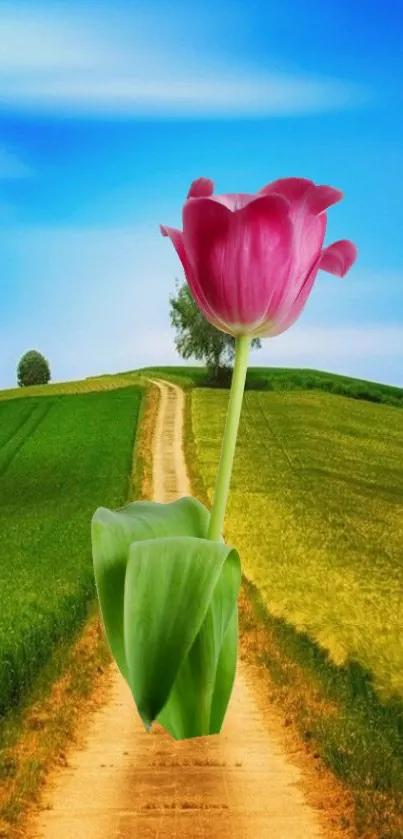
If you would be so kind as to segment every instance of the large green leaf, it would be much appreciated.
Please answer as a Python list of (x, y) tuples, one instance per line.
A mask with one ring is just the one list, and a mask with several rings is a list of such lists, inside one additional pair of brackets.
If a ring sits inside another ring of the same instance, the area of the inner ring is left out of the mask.
[(216, 586), (205, 618), (193, 644), (179, 671), (167, 702), (157, 720), (177, 739), (189, 736), (219, 733), (231, 694), (236, 670), (238, 642), (238, 617), (237, 598), (240, 582), (240, 569), (239, 560), (235, 562), (225, 562), (221, 575)]
[(194, 498), (184, 498), (166, 505), (149, 502), (135, 502), (115, 512), (100, 508), (92, 519), (92, 538), (95, 575), (101, 610), (109, 645), (121, 671), (129, 684), (140, 715), (147, 729), (156, 718), (177, 739), (219, 732), (232, 690), (237, 658), (238, 622), (237, 602), (241, 573), (238, 554), (223, 543), (206, 540), (210, 513)]
[(146, 540), (168, 535), (191, 535), (203, 537), (208, 533), (209, 514), (205, 507), (194, 498), (186, 497), (165, 505), (154, 502), (133, 502), (115, 511), (104, 508), (98, 508), (93, 517), (91, 531), (95, 577), (99, 601), (107, 638), (112, 653), (123, 676), (128, 680), (128, 674), (124, 644), (124, 633), (123, 614), (125, 575), (130, 545), (135, 541)]

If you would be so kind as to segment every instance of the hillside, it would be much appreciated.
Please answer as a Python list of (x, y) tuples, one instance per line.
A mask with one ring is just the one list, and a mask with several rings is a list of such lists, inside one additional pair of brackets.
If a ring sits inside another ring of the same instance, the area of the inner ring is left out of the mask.
[(59, 396), (49, 395), (0, 401), (0, 528), (1, 532), (0, 569), (1, 612), (0, 621), (0, 715), (16, 704), (25, 694), (57, 643), (69, 637), (86, 614), (86, 605), (95, 595), (91, 553), (90, 522), (92, 515), (98, 505), (120, 506), (126, 501), (132, 466), (133, 447), (142, 392), (136, 387), (117, 390)]
[[(403, 388), (368, 381), (314, 370), (306, 369), (259, 367), (252, 367), (248, 369), (246, 384), (248, 390), (270, 391), (307, 390), (319, 390), (356, 399), (392, 405), (399, 407), (403, 406)], [(144, 368), (137, 372), (144, 373), (160, 374), (177, 381), (186, 387), (211, 387), (212, 383), (207, 377), (205, 367), (181, 366), (168, 366)], [(230, 383), (230, 374), (223, 378), (222, 387), (227, 388)]]

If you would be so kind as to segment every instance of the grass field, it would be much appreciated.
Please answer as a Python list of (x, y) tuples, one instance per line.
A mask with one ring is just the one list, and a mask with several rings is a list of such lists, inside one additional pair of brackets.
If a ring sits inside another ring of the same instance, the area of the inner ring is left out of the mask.
[[(400, 513), (403, 497), (403, 390), (312, 371), (251, 368), (246, 392), (227, 520), (226, 538), (240, 550), (249, 612), (240, 619), (244, 639), (253, 626), (262, 642), (257, 652), (278, 688), (283, 713), (298, 716), (301, 734), (311, 737), (319, 754), (355, 793), (356, 823), (363, 834), (385, 839), (400, 839), (403, 834), (403, 588), (403, 521)], [(229, 391), (206, 388), (204, 368), (165, 367), (0, 393), (0, 716), (26, 696), (54, 650), (64, 645), (80, 627), (94, 593), (89, 522), (97, 505), (120, 506), (127, 498), (134, 440), (141, 401), (141, 374), (167, 377), (188, 388), (191, 457), (189, 463), (204, 495), (212, 499)]]
[[(250, 390), (283, 392), (293, 390), (318, 390), (355, 399), (393, 405), (397, 407), (403, 407), (403, 389), (396, 387), (314, 370), (306, 369), (276, 368), (264, 367), (249, 367), (246, 382), (246, 388)], [(147, 372), (151, 374), (159, 374), (178, 382), (185, 388), (198, 387), (213, 387), (204, 367), (187, 366), (148, 367)], [(224, 388), (230, 387), (230, 373), (223, 380), (220, 386)]]
[(82, 380), (63, 382), (51, 382), (46, 385), (36, 385), (25, 388), (16, 387), (4, 390), (0, 390), (0, 401), (8, 401), (11, 399), (21, 399), (25, 400), (29, 397), (47, 397), (51, 395), (63, 395), (96, 392), (114, 389), (120, 389), (124, 387), (133, 387), (138, 377), (135, 373), (123, 373), (121, 374), (108, 374), (96, 377), (92, 377)]
[[(295, 391), (284, 393), (246, 393), (227, 515), (226, 539), (240, 550), (248, 614), (241, 613), (242, 638), (257, 637), (256, 655), (270, 673), (272, 701), (279, 701), (281, 713), (294, 720), (301, 734), (352, 792), (355, 810), (354, 822), (359, 834), (380, 839), (401, 839), (403, 832), (403, 520), (401, 514), (403, 495), (403, 416), (399, 408), (356, 401), (324, 393)], [(195, 388), (189, 395), (188, 453), (199, 494), (212, 500), (228, 396), (222, 391)]]
[(1, 536), (0, 559), (0, 716), (16, 704), (25, 694), (57, 643), (68, 638), (86, 614), (87, 603), (95, 595), (91, 556), (90, 518), (98, 505), (118, 507), (127, 499), (136, 427), (141, 401), (141, 390), (133, 386), (90, 393), (58, 396), (46, 386), (43, 396), (4, 400), (0, 404), (0, 520)]
[[(403, 417), (399, 409), (362, 403), (319, 393), (291, 393), (280, 394), (246, 393), (228, 515), (228, 537), (240, 549), (245, 575), (258, 587), (271, 614), (285, 619), (302, 631), (307, 631), (330, 655), (337, 664), (353, 657), (374, 674), (378, 689), (386, 695), (403, 694), (403, 584), (402, 567), (403, 520), (401, 514), (403, 495)], [(196, 389), (192, 398), (192, 420), (198, 455), (198, 466), (211, 499), (228, 396), (220, 392)]]

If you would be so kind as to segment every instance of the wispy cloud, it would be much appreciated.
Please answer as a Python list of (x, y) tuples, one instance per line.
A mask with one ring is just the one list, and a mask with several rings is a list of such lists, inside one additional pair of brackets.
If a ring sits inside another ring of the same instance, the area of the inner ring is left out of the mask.
[(0, 57), (0, 99), (4, 107), (47, 113), (61, 113), (72, 116), (83, 114), (94, 117), (108, 115), (116, 118), (129, 116), (166, 117), (227, 117), (282, 116), (314, 113), (344, 108), (365, 101), (366, 95), (360, 86), (340, 80), (256, 69), (206, 52), (203, 46), (195, 44), (193, 32), (185, 41), (192, 49), (184, 47), (182, 38), (176, 39), (172, 30), (156, 44), (155, 33), (139, 24), (132, 29), (130, 42), (113, 28), (106, 35), (107, 21), (102, 19), (102, 13), (90, 23), (79, 9), (69, 14), (47, 14), (40, 8), (34, 11), (27, 6), (22, 13), (15, 12), (7, 2), (0, 14), (2, 45)]
[(168, 80), (162, 76), (159, 81), (105, 73), (103, 77), (71, 73), (64, 77), (35, 78), (32, 74), (16, 79), (0, 94), (4, 104), (42, 113), (63, 112), (66, 116), (84, 115), (88, 117), (111, 116), (118, 117), (136, 116), (157, 117), (229, 117), (286, 116), (324, 112), (346, 107), (357, 103), (357, 91), (351, 86), (336, 81), (280, 76), (234, 78), (232, 74), (221, 78), (190, 79), (185, 77), (185, 81)]

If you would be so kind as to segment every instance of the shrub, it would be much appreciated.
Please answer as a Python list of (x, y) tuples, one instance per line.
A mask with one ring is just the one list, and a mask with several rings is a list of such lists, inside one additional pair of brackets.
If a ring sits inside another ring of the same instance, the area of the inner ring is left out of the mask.
[(246, 380), (245, 389), (249, 390), (266, 391), (264, 392), (275, 390), (272, 382), (269, 378), (254, 376), (247, 376)]
[(19, 362), (17, 370), (17, 378), (19, 387), (25, 387), (33, 385), (38, 385), (47, 384), (51, 377), (50, 370), (48, 362), (41, 353), (35, 350), (30, 350), (23, 355)]

